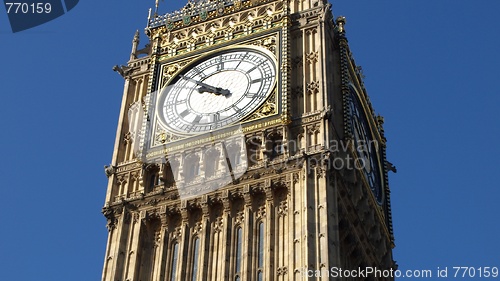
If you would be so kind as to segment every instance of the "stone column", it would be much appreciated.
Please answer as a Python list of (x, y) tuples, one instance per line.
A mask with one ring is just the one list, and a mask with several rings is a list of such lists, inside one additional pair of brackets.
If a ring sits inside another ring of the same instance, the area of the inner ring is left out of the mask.
[(264, 258), (265, 264), (263, 278), (264, 280), (268, 280), (270, 281), (275, 280), (276, 276), (275, 263), (275, 258), (274, 254), (276, 242), (275, 235), (274, 213), (273, 192), (271, 186), (271, 180), (267, 179), (264, 181), (264, 185), (266, 197), (265, 208), (266, 218), (265, 223), (265, 242), (266, 250), (264, 254)]
[(231, 245), (232, 237), (231, 210), (229, 196), (227, 189), (223, 193), (223, 206), (224, 208), (222, 217), (222, 221), (223, 225), (220, 242), (222, 244), (220, 248), (221, 252), (220, 258), (218, 262), (220, 263), (218, 272), (220, 276), (218, 280), (228, 280), (229, 276), (230, 265)]
[(188, 216), (187, 203), (186, 199), (181, 202), (181, 216), (182, 220), (181, 225), (181, 239), (178, 241), (179, 245), (179, 253), (177, 269), (177, 276), (176, 281), (182, 281), (186, 280), (187, 262), (187, 256), (189, 256), (184, 253), (188, 253), (189, 247), (189, 237), (190, 237), (188, 221), (189, 217)]
[(165, 255), (166, 253), (166, 249), (168, 238), (168, 228), (166, 210), (166, 206), (160, 206), (160, 222), (161, 222), (159, 238), (156, 255), (155, 255), (153, 280), (163, 280), (165, 276), (165, 269), (166, 265), (165, 263), (166, 259)]
[(253, 245), (254, 231), (252, 213), (252, 202), (251, 198), (249, 185), (245, 185), (243, 188), (244, 205), (243, 216), (242, 220), (241, 225), (243, 231), (242, 248), (242, 261), (241, 276), (241, 280), (253, 280), (252, 277), (254, 273), (250, 271), (252, 263), (253, 251), (252, 252)]
[[(316, 209), (316, 216), (315, 220), (317, 221), (316, 231), (318, 247), (318, 258), (316, 266), (316, 269), (320, 270), (324, 272), (328, 271), (330, 267), (328, 255), (329, 249), (328, 237), (329, 231), (328, 229), (329, 221), (327, 210), (328, 204), (327, 200), (328, 196), (327, 192), (331, 192), (329, 188), (327, 188), (326, 181), (326, 168), (322, 165), (316, 167), (315, 171), (316, 179), (316, 206), (314, 206)], [(322, 274), (321, 280), (329, 280), (329, 278), (326, 274)]]
[(198, 272), (192, 273), (197, 275), (196, 281), (208, 280), (207, 274), (209, 265), (208, 260), (209, 262), (209, 254), (211, 237), (210, 218), (208, 199), (207, 195), (203, 195), (201, 200), (202, 218), (202, 229), (199, 235), (200, 243), (199, 247), (199, 251)]
[(116, 218), (117, 215), (116, 210), (111, 209), (107, 209), (104, 213), (108, 221), (107, 224), (108, 232), (109, 232), (104, 265), (102, 276), (102, 281), (114, 280), (115, 270), (117, 262), (117, 254), (120, 246), (118, 242), (120, 238), (122, 230), (122, 217)]
[(141, 229), (143, 226), (143, 222), (146, 218), (146, 211), (142, 211), (139, 213), (134, 213), (131, 226), (131, 239), (129, 242), (128, 257), (127, 268), (125, 273), (126, 279), (124, 280), (132, 280), (136, 277), (138, 268), (137, 263), (138, 259), (138, 255), (141, 250), (140, 243), (140, 237)]

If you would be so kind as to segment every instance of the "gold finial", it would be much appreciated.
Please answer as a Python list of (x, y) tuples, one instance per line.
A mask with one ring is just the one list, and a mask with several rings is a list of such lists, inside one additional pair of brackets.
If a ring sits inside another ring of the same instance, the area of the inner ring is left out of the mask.
[(338, 31), (341, 33), (345, 31), (344, 28), (344, 26), (346, 22), (346, 18), (343, 16), (339, 16), (336, 20), (337, 25), (338, 27)]

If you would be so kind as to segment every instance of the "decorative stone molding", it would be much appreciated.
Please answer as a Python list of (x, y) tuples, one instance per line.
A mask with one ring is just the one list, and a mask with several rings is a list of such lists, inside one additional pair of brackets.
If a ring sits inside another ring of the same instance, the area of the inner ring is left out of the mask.
[(192, 234), (195, 235), (200, 235), (202, 234), (203, 226), (202, 228), (202, 223), (200, 222), (196, 222), (192, 228)]
[(240, 224), (242, 225), (245, 221), (245, 217), (244, 212), (237, 212), (234, 218), (235, 225), (236, 224)]
[(217, 217), (214, 222), (213, 224), (213, 228), (215, 233), (219, 233), (223, 231), (223, 227), (224, 225), (222, 217)]
[(288, 205), (287, 201), (281, 201), (278, 206), (278, 215), (281, 217), (283, 217), (287, 215), (288, 213)]
[(285, 266), (281, 267), (278, 267), (277, 270), (277, 274), (278, 276), (285, 275), (288, 273), (288, 268)]
[(307, 83), (306, 90), (309, 95), (318, 93), (319, 89), (319, 82), (317, 81), (313, 81), (309, 83)]
[(175, 240), (180, 241), (182, 237), (182, 228), (180, 227), (175, 227), (171, 233), (171, 238)]
[(315, 52), (311, 52), (307, 54), (306, 55), (306, 59), (309, 64), (313, 64), (317, 62), (318, 60), (318, 51), (313, 51)]

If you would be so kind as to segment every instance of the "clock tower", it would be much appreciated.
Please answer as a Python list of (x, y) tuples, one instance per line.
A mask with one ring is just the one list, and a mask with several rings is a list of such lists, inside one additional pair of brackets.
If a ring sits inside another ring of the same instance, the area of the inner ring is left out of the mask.
[(180, 10), (164, 15), (150, 14), (145, 32), (150, 40), (143, 49), (139, 49), (139, 32), (134, 37), (131, 55), (127, 65), (113, 68), (124, 77), (125, 83), (112, 162), (105, 170), (109, 180), (103, 212), (109, 232), (102, 281), (256, 280), (393, 280), (392, 273), (396, 266), (392, 254), (394, 244), (387, 170), (395, 168), (386, 160), (386, 144), (382, 117), (375, 114), (347, 42), (344, 16), (334, 19), (330, 4), (321, 0), (202, 0), (189, 2)]

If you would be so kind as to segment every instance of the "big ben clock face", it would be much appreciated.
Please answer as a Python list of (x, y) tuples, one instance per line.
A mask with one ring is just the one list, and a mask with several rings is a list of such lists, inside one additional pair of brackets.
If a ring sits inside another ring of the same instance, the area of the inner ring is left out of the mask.
[(217, 52), (206, 56), (190, 64), (171, 79), (169, 84), (160, 94), (157, 111), (161, 122), (171, 131), (183, 134), (196, 134), (209, 131), (235, 123), (254, 111), (264, 102), (274, 88), (276, 81), (276, 63), (273, 55), (267, 51), (248, 47), (241, 47)]
[(358, 163), (359, 168), (362, 170), (378, 203), (383, 204), (383, 194), (381, 178), (381, 174), (379, 152), (379, 143), (373, 138), (367, 118), (359, 100), (358, 94), (353, 85), (349, 85), (351, 104), (350, 102), (352, 132), (353, 134), (357, 156), (360, 160)]

